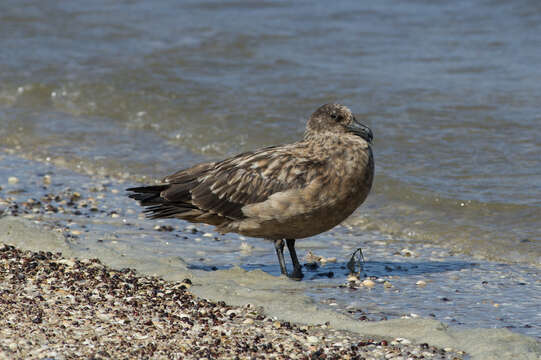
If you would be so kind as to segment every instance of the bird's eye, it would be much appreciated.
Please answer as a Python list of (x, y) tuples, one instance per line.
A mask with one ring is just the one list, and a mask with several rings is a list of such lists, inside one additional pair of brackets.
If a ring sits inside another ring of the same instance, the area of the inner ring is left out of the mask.
[(338, 123), (342, 122), (342, 121), (344, 118), (341, 114), (333, 113), (330, 114), (331, 119), (332, 119)]

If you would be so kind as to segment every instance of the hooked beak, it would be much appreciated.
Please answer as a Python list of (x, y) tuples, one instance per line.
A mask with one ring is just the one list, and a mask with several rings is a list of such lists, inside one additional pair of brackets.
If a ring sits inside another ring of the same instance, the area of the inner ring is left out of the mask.
[(370, 144), (372, 143), (373, 138), (373, 134), (371, 130), (371, 129), (359, 122), (354, 118), (352, 123), (348, 126), (347, 125), (347, 130), (352, 133), (362, 138)]

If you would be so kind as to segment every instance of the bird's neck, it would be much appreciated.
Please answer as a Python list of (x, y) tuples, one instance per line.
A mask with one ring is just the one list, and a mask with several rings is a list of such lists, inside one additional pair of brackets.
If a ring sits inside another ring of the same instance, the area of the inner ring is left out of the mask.
[(345, 148), (354, 149), (366, 149), (370, 146), (365, 140), (358, 136), (347, 134), (338, 134), (331, 132), (306, 133), (303, 142), (315, 147), (324, 149), (329, 152), (343, 152)]

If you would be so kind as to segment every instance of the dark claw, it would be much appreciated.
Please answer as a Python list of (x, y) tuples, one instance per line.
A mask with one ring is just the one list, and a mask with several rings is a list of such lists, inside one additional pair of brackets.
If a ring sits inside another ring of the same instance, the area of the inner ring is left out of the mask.
[(292, 279), (297, 280), (301, 280), (304, 276), (302, 272), (302, 267), (299, 262), (298, 259), (295, 248), (295, 239), (286, 239), (286, 243), (292, 260), (293, 268), (294, 269), (292, 273), (287, 276)]
[(305, 276), (304, 275), (302, 272), (301, 268), (295, 268), (292, 273), (288, 274), (288, 277), (293, 280), (303, 280), (301, 279)]

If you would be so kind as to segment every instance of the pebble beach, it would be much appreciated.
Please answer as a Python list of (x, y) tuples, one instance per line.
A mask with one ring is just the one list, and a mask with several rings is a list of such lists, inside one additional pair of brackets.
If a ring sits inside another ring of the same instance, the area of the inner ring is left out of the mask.
[(405, 338), (384, 338), (364, 337), (334, 329), (325, 324), (310, 326), (283, 321), (266, 316), (262, 309), (249, 304), (239, 307), (195, 297), (189, 290), (193, 281), (171, 282), (151, 276), (142, 276), (132, 269), (115, 270), (103, 265), (98, 259), (84, 260), (63, 258), (60, 253), (23, 251), (12, 246), (2, 245), (0, 252), (0, 359), (52, 358), (57, 359), (90, 358), (223, 359), (464, 359), (464, 353), (434, 347), (426, 343), (416, 344)]

